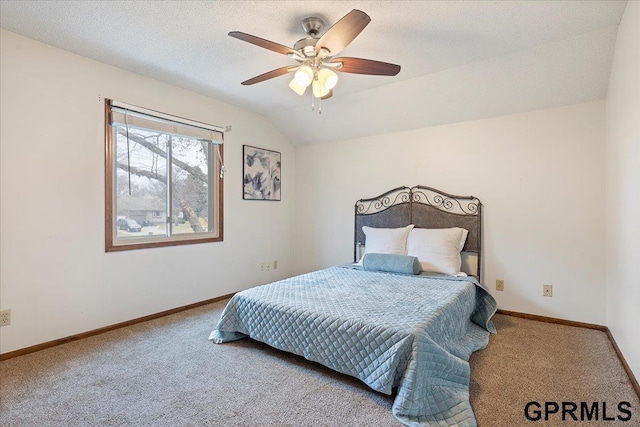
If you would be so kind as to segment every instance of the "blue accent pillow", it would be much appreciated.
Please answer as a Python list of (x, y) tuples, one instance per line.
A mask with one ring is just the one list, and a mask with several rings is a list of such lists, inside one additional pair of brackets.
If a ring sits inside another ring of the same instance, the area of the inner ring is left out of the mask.
[(369, 271), (382, 271), (396, 273), (418, 275), (421, 270), (421, 266), (418, 257), (394, 254), (368, 253), (364, 255), (362, 265), (364, 270)]

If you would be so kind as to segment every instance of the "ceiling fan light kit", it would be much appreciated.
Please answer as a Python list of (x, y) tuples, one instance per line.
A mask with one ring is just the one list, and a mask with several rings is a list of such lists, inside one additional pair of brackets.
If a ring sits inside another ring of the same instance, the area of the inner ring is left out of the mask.
[(307, 65), (302, 65), (304, 66), (299, 67), (295, 73), (294, 77), (294, 81), (300, 86), (305, 88), (309, 86), (312, 82), (316, 73), (311, 67)]
[(298, 84), (295, 78), (289, 83), (289, 87), (296, 93), (301, 96), (303, 95), (306, 90), (306, 86), (302, 86)]
[(295, 71), (293, 79), (289, 82), (289, 87), (296, 93), (301, 96), (305, 93), (307, 87), (311, 86), (312, 99), (311, 106), (313, 111), (315, 106), (314, 99), (327, 99), (333, 95), (333, 88), (337, 85), (338, 76), (333, 70), (346, 73), (391, 76), (397, 75), (402, 67), (398, 65), (366, 59), (345, 57), (334, 57), (340, 52), (359, 35), (371, 20), (367, 13), (354, 9), (336, 23), (320, 37), (319, 35), (324, 27), (324, 22), (319, 17), (307, 17), (302, 22), (302, 27), (308, 36), (296, 42), (293, 49), (261, 38), (237, 31), (229, 32), (230, 36), (278, 53), (286, 55), (299, 63), (299, 65), (282, 67), (260, 75), (241, 83), (245, 85), (251, 85)]
[(314, 97), (322, 99), (323, 98), (329, 93), (329, 89), (324, 86), (320, 81), (316, 79), (316, 80), (313, 81), (312, 88), (313, 93)]
[(338, 77), (336, 73), (331, 70), (327, 68), (323, 68), (318, 71), (318, 81), (325, 87), (329, 90), (333, 89), (336, 85), (338, 81)]

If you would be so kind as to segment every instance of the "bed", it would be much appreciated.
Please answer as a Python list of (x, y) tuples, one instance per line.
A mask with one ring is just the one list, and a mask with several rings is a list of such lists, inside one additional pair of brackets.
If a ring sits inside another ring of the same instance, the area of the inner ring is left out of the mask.
[[(495, 331), (490, 319), (497, 309), (496, 302), (481, 284), (481, 203), (477, 198), (455, 196), (424, 186), (396, 188), (375, 198), (357, 200), (355, 207), (354, 262), (365, 252), (365, 261), (377, 254), (367, 254), (367, 227), (396, 230), (404, 227), (427, 230), (460, 227), (468, 231), (462, 250), (469, 255), (463, 264), (468, 274), (455, 276), (435, 273), (405, 274), (366, 268), (367, 264), (352, 263), (328, 268), (239, 292), (228, 303), (210, 337), (217, 344), (249, 337), (281, 350), (297, 354), (342, 373), (358, 378), (374, 390), (395, 396), (392, 411), (395, 418), (403, 424), (415, 426), (453, 425), (474, 426), (476, 422), (469, 400), (468, 388), (470, 373), (468, 360), (472, 352), (484, 348)], [(370, 247), (374, 244), (370, 233)]]

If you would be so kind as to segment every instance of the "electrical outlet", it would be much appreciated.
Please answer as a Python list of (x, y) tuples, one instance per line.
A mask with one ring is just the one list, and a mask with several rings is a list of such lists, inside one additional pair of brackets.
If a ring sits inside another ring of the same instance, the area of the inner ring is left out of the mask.
[(265, 271), (265, 264), (264, 262), (260, 262), (259, 265), (260, 271)]
[(553, 295), (553, 286), (551, 285), (543, 285), (543, 296), (548, 297), (552, 297)]
[(265, 269), (266, 271), (270, 271), (271, 269), (271, 264), (272, 263), (268, 262), (266, 263), (265, 264), (266, 268)]
[(496, 290), (499, 291), (504, 291), (504, 280), (496, 280)]
[(278, 262), (279, 261), (275, 260), (273, 262), (273, 268), (274, 270), (278, 269)]
[(0, 327), (3, 326), (7, 326), (11, 324), (11, 309), (6, 309), (8, 310), (4, 310), (0, 311)]

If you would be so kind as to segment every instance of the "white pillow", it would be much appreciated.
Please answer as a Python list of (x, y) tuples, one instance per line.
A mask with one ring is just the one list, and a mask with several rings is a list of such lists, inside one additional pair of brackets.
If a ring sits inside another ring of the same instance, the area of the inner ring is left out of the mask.
[(410, 232), (415, 225), (412, 224), (405, 227), (399, 228), (376, 228), (363, 226), (362, 229), (366, 237), (365, 248), (365, 254), (370, 253), (392, 254), (407, 255), (407, 240)]
[(461, 257), (460, 253), (464, 246), (468, 233), (467, 229), (459, 228), (433, 229), (426, 229), (416, 228), (410, 232), (407, 243), (407, 255), (418, 257), (423, 271), (442, 273), (449, 275), (455, 275), (460, 273), (461, 263)]

